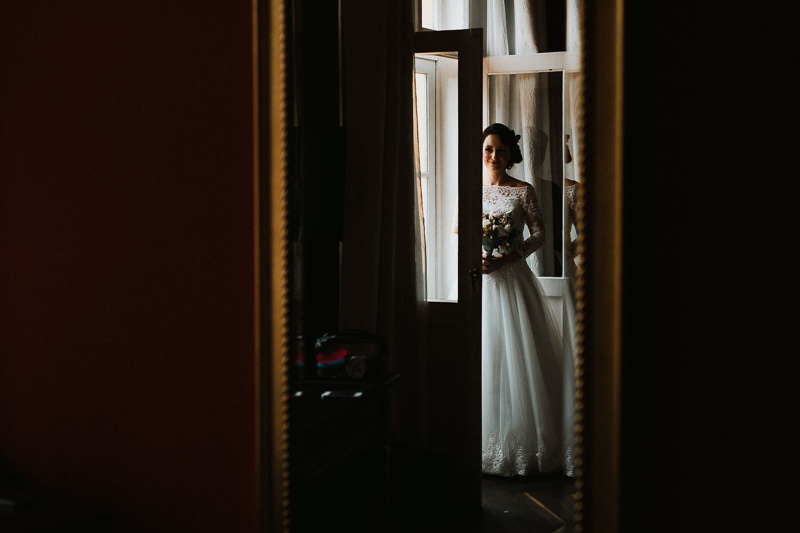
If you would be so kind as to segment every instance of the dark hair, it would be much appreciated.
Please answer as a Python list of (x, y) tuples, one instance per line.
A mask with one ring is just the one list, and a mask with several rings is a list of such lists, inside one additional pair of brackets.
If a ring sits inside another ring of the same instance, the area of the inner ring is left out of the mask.
[(520, 163), (523, 159), (519, 143), (520, 136), (503, 124), (499, 123), (493, 123), (483, 130), (481, 138), (482, 144), (489, 135), (498, 135), (503, 144), (508, 146), (511, 152), (507, 169), (512, 168), (515, 163)]

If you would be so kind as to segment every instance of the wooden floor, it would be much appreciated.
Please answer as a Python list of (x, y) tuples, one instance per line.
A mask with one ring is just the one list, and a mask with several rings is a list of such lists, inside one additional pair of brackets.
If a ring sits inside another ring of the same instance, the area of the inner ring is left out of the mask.
[[(534, 476), (506, 479), (486, 476), (482, 480), (482, 508), (476, 512), (458, 509), (433, 502), (424, 507), (406, 509), (405, 513), (396, 513), (386, 523), (388, 532), (395, 533), (412, 531), (416, 533), (462, 532), (467, 533), (570, 533), (570, 527), (573, 480), (565, 476)], [(434, 479), (422, 483), (435, 483)]]
[(504, 479), (485, 477), (482, 482), (482, 519), (479, 531), (503, 533), (568, 533), (571, 529), (569, 525), (572, 512), (571, 506), (573, 489), (573, 480), (565, 476), (536, 476), (525, 478)]
[(441, 458), (432, 455), (396, 450), (387, 465), (388, 469), (360, 468), (354, 463), (346, 464), (312, 483), (301, 493), (295, 492), (292, 533), (303, 533), (320, 531), (358, 533), (569, 533), (573, 487), (573, 479), (562, 475), (544, 475), (510, 478), (487, 476), (481, 477), (481, 505), (467, 508), (454, 495), (460, 487)]

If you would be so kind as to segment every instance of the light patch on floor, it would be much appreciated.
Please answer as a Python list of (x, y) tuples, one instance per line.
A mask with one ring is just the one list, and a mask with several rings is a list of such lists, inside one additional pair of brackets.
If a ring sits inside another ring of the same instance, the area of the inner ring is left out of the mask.
[(563, 519), (560, 517), (528, 492), (524, 492), (525, 496), (527, 496), (540, 510), (545, 517), (552, 523), (556, 525), (560, 525), (565, 523)]

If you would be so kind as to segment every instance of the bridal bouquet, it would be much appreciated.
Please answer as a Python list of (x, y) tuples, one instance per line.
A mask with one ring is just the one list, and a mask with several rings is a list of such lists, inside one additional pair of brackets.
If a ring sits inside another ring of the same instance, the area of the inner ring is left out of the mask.
[(511, 218), (511, 213), (483, 213), (482, 228), (482, 239), (481, 243), (484, 252), (484, 256), (501, 257), (507, 254), (511, 249), (512, 245), (517, 233), (513, 226)]

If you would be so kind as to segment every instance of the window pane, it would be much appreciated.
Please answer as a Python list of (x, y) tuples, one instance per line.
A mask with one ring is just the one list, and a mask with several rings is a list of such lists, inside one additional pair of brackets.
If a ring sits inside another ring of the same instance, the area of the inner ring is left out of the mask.
[(514, 165), (508, 174), (534, 185), (547, 236), (544, 245), (528, 258), (533, 271), (540, 277), (562, 277), (563, 273), (564, 214), (564, 197), (566, 193), (564, 180), (565, 148), (567, 142), (563, 120), (563, 71), (550, 73), (504, 74), (489, 76), (488, 113), (488, 123), (500, 122), (514, 130), (521, 137), (519, 142), (523, 157), (522, 163)]
[(457, 220), (458, 178), (458, 59), (452, 54), (418, 54), (416, 60), (416, 81), (417, 116), (424, 226), (426, 262), (418, 267), (425, 269), (426, 297), (427, 301), (457, 301), (457, 235), (455, 225)]

